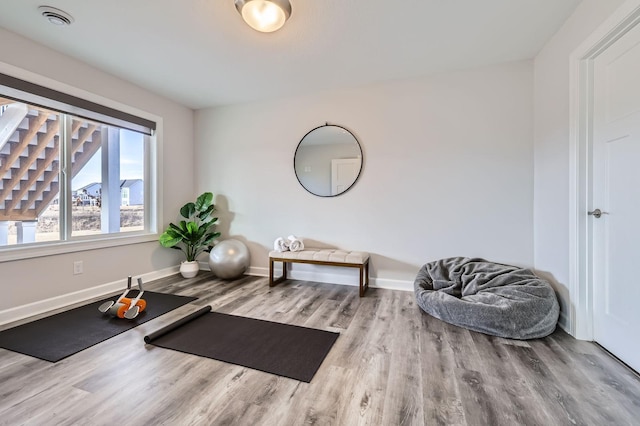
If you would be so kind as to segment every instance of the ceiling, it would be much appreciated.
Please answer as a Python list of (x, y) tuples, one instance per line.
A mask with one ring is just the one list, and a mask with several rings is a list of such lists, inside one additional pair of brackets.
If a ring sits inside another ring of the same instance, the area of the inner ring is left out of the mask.
[[(0, 26), (152, 91), (195, 109), (295, 95), (331, 89), (357, 86), (380, 81), (410, 78), (440, 72), (533, 58), (582, 0), (318, 0), (291, 0), (293, 15), (281, 30), (267, 34), (257, 32), (244, 23), (234, 7), (233, 0), (2, 0), (0, 7)], [(39, 5), (53, 6), (71, 14), (76, 21), (69, 27), (59, 27), (48, 23), (36, 10)]]

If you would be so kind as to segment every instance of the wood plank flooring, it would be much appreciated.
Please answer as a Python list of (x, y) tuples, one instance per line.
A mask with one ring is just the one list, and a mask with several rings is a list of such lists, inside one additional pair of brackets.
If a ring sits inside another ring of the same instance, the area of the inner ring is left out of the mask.
[[(413, 293), (370, 288), (363, 299), (358, 297), (356, 287), (294, 281), (289, 281), (269, 289), (266, 278), (246, 277), (230, 282), (214, 279), (210, 273), (202, 272), (193, 280), (172, 276), (147, 284), (149, 290), (199, 297), (198, 300), (55, 364), (0, 349), (0, 425), (17, 425), (411, 425), (640, 425), (640, 378), (593, 343), (575, 340), (560, 329), (547, 338), (524, 342), (501, 339), (454, 327), (422, 313), (415, 303)], [(220, 312), (340, 332), (340, 336), (310, 384), (208, 359), (143, 344), (143, 336), (207, 304)]]

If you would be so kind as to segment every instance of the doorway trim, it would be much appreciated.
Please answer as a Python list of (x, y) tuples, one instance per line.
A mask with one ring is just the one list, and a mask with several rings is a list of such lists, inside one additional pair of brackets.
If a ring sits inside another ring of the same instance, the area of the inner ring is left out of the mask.
[(592, 221), (587, 220), (587, 211), (593, 208), (592, 201), (592, 148), (593, 96), (594, 89), (593, 72), (594, 60), (605, 50), (630, 30), (640, 23), (640, 0), (629, 0), (621, 6), (570, 55), (570, 144), (569, 203), (569, 281), (570, 309), (568, 321), (569, 333), (578, 339), (593, 340), (593, 322), (594, 318), (593, 303), (592, 245), (593, 241)]

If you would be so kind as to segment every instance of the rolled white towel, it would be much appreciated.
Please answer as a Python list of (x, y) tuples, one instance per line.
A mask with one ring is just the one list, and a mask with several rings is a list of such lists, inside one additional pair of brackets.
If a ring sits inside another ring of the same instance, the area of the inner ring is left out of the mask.
[(274, 242), (274, 250), (281, 252), (284, 252), (289, 250), (289, 241), (281, 237), (278, 237)]
[(302, 240), (293, 235), (290, 235), (287, 237), (288, 241), (289, 250), (293, 252), (301, 251), (304, 250), (304, 244)]

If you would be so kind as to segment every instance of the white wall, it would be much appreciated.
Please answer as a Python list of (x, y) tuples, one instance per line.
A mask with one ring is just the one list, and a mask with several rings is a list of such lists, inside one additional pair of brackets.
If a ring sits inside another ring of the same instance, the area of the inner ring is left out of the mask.
[[(372, 253), (372, 274), (377, 285), (410, 287), (420, 266), (426, 262), (449, 256), (480, 256), (494, 261), (533, 266), (533, 242), (532, 62), (517, 62), (479, 69), (316, 94), (309, 96), (196, 111), (196, 184), (199, 191), (210, 190), (216, 194), (223, 237), (233, 236), (245, 240), (251, 249), (253, 271), (266, 273), (267, 254), (275, 238), (293, 233), (305, 239), (308, 245), (320, 244), (348, 249), (364, 250)], [(326, 122), (341, 125), (351, 130), (361, 143), (364, 154), (364, 168), (359, 180), (349, 192), (335, 198), (322, 198), (311, 195), (300, 186), (294, 174), (293, 155), (299, 140), (310, 130)]]
[(560, 324), (566, 329), (568, 324), (566, 315), (570, 309), (569, 291), (567, 287), (569, 279), (569, 128), (569, 56), (614, 10), (622, 4), (624, 0), (584, 0), (563, 26), (547, 44), (535, 59), (534, 64), (534, 246), (535, 269), (553, 283), (559, 295), (562, 309)]
[[(0, 61), (5, 63), (93, 93), (162, 117), (164, 121), (164, 161), (161, 168), (164, 172), (163, 207), (165, 224), (174, 219), (180, 206), (194, 196), (193, 185), (193, 111), (176, 103), (153, 94), (133, 85), (8, 31), (0, 29)], [(122, 279), (129, 275), (138, 275), (174, 266), (179, 263), (179, 252), (161, 248), (156, 241), (122, 247), (101, 249), (25, 260), (0, 263), (0, 314), (5, 310), (71, 293), (84, 291), (92, 287)], [(72, 275), (74, 260), (82, 260), (84, 264), (84, 275)]]

